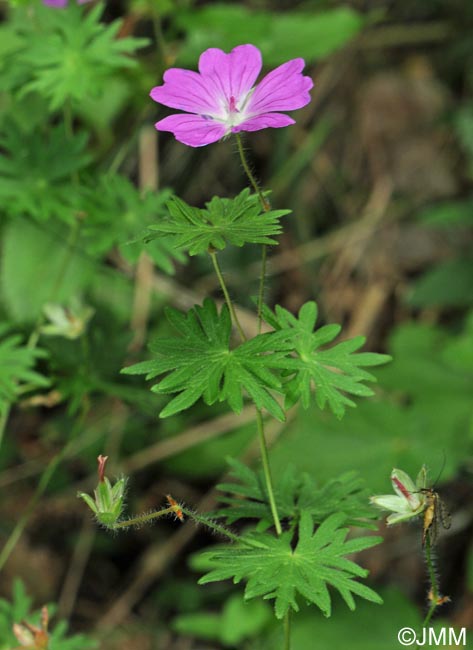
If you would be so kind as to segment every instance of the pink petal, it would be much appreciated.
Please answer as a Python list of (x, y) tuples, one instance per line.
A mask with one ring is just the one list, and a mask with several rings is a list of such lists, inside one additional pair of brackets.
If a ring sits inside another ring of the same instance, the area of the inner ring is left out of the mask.
[(168, 131), (172, 132), (177, 140), (189, 146), (198, 147), (213, 143), (223, 138), (226, 133), (226, 128), (224, 124), (221, 124), (210, 119), (195, 115), (183, 114), (177, 114), (166, 117), (155, 124), (156, 129), (162, 131)]
[(201, 75), (193, 71), (176, 68), (171, 68), (164, 73), (164, 85), (155, 87), (151, 90), (150, 95), (153, 100), (171, 108), (179, 109), (198, 114), (218, 114), (220, 111), (218, 101), (218, 97), (215, 97), (215, 91), (212, 84), (205, 81)]
[(309, 103), (311, 99), (308, 91), (314, 86), (311, 78), (301, 74), (305, 64), (303, 59), (299, 58), (288, 61), (266, 75), (256, 87), (245, 110), (250, 114), (278, 111), (294, 110), (302, 107)]
[(253, 86), (262, 68), (262, 57), (259, 49), (252, 45), (248, 44), (235, 47), (229, 54), (217, 48), (210, 48), (201, 55), (199, 61), (199, 70), (205, 80), (210, 81), (227, 108), (230, 97), (234, 97), (237, 104), (239, 99), (243, 99)]
[(296, 122), (290, 117), (281, 113), (265, 113), (249, 119), (231, 129), (233, 133), (237, 133), (241, 131), (255, 131), (267, 128), (280, 128), (294, 124)]

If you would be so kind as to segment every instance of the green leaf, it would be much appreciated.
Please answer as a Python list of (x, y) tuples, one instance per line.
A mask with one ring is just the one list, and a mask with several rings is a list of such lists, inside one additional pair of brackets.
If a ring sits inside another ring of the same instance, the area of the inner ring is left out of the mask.
[(37, 348), (32, 349), (22, 344), (22, 337), (14, 334), (7, 335), (9, 328), (7, 324), (0, 323), (0, 416), (4, 413), (8, 406), (16, 400), (20, 394), (24, 393), (26, 387), (30, 390), (34, 388), (50, 386), (50, 381), (34, 370), (37, 359), (46, 357), (46, 352)]
[(264, 319), (282, 333), (286, 333), (297, 355), (297, 359), (292, 359), (292, 368), (295, 373), (284, 385), (287, 407), (292, 406), (299, 398), (303, 407), (307, 409), (311, 402), (312, 388), (315, 388), (315, 396), (317, 404), (322, 410), (327, 404), (338, 418), (343, 417), (346, 406), (355, 406), (355, 402), (346, 395), (363, 396), (372, 396), (374, 391), (364, 385), (364, 381), (376, 381), (375, 377), (362, 368), (383, 364), (390, 360), (390, 356), (374, 353), (356, 353), (364, 343), (364, 337), (358, 337), (336, 344), (329, 348), (322, 347), (336, 338), (341, 328), (337, 325), (326, 325), (314, 331), (317, 318), (317, 306), (315, 302), (309, 302), (302, 306), (297, 318), (284, 308), (277, 306), (274, 314), (268, 309), (264, 309)]
[(280, 218), (291, 211), (282, 210), (263, 212), (258, 195), (250, 195), (250, 190), (246, 189), (233, 199), (214, 197), (206, 205), (206, 209), (201, 209), (190, 206), (178, 197), (173, 197), (167, 204), (169, 213), (167, 217), (149, 226), (145, 241), (159, 240), (171, 236), (176, 246), (187, 251), (191, 256), (206, 252), (210, 249), (222, 250), (229, 244), (242, 247), (246, 243), (261, 244), (278, 244), (273, 237), (281, 233)]
[[(289, 518), (297, 520), (301, 512), (306, 511), (311, 514), (315, 523), (320, 523), (333, 513), (346, 513), (346, 524), (364, 527), (374, 527), (369, 521), (377, 516), (368, 503), (369, 494), (362, 479), (354, 472), (347, 473), (322, 485), (317, 484), (309, 474), (298, 472), (291, 463), (279, 477), (275, 490), (275, 497), (277, 509), (282, 519)], [(217, 485), (219, 491), (227, 494), (219, 495), (218, 499), (225, 507), (215, 511), (214, 516), (224, 517), (229, 524), (244, 518), (252, 518), (272, 523), (272, 516), (262, 471), (255, 472), (236, 459), (227, 459), (231, 469), (230, 476), (234, 481)]]
[(225, 305), (219, 314), (213, 300), (206, 299), (202, 307), (196, 306), (186, 314), (170, 308), (166, 310), (167, 319), (180, 336), (156, 339), (150, 347), (158, 357), (121, 370), (126, 374), (146, 374), (148, 380), (167, 373), (163, 380), (151, 388), (154, 392), (162, 394), (178, 393), (161, 412), (160, 417), (167, 417), (190, 407), (200, 398), (210, 405), (218, 401), (227, 401), (233, 412), (240, 413), (243, 407), (243, 393), (249, 396), (259, 409), (265, 409), (280, 421), (284, 421), (284, 411), (271, 393), (280, 389), (282, 383), (271, 370), (286, 367), (287, 346), (285, 342), (286, 334), (274, 333), (262, 334), (233, 348), (229, 348), (232, 326), (228, 310)]
[(277, 618), (283, 618), (290, 609), (298, 611), (299, 607), (297, 600), (298, 595), (317, 606), (328, 617), (331, 613), (331, 599), (328, 587), (332, 586), (338, 591), (350, 609), (355, 609), (354, 594), (378, 604), (382, 602), (379, 595), (355, 578), (366, 577), (368, 572), (346, 556), (377, 544), (382, 540), (377, 537), (362, 537), (346, 540), (348, 529), (339, 527), (345, 520), (345, 514), (332, 514), (314, 531), (312, 519), (308, 512), (303, 512), (299, 527), (297, 545), (293, 549), (291, 533), (287, 532), (277, 537), (264, 533), (254, 533), (248, 537), (248, 541), (259, 546), (244, 546), (244, 541), (239, 547), (231, 546), (204, 553), (204, 558), (215, 567), (199, 580), (200, 584), (232, 578), (235, 583), (246, 579), (245, 598), (262, 597), (275, 600), (275, 611)]
[(128, 56), (148, 43), (147, 39), (130, 37), (120, 38), (119, 33), (121, 21), (106, 24), (101, 22), (104, 5), (99, 4), (86, 12), (72, 1), (65, 10), (52, 11), (47, 7), (36, 6), (35, 21), (25, 19), (22, 31), (26, 31), (25, 49), (17, 55), (17, 65), (23, 66), (29, 71), (30, 79), (22, 85), (21, 95), (37, 92), (49, 100), (50, 109), (54, 111), (60, 109), (66, 104), (80, 104), (84, 96), (101, 94), (104, 80), (112, 75), (116, 70), (136, 66), (136, 61)]

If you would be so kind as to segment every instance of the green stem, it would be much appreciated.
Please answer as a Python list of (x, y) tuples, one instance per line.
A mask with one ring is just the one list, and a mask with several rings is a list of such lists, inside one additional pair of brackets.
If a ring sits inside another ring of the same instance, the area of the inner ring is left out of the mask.
[[(277, 510), (271, 476), (268, 453), (264, 431), (264, 424), (261, 412), (257, 409), (256, 413), (257, 427), (264, 475), (270, 506), (276, 530), (278, 535), (282, 534), (282, 529)], [(227, 304), (233, 319), (237, 327), (243, 341), (247, 340), (245, 335), (238, 320), (223, 277), (216, 256), (215, 252), (209, 252)]]
[(440, 596), (438, 581), (433, 564), (432, 555), (432, 545), (430, 536), (428, 533), (425, 540), (425, 559), (428, 571), (430, 584), (430, 596), (431, 603), (423, 623), (423, 627), (426, 627), (429, 623), (436, 609), (437, 609)]
[(112, 525), (106, 526), (112, 530), (115, 530), (148, 523), (153, 520), (167, 515), (171, 513), (176, 513), (177, 509), (184, 515), (196, 522), (212, 530), (213, 532), (225, 537), (233, 542), (259, 548), (259, 544), (249, 539), (242, 538), (235, 534), (227, 528), (206, 517), (188, 509), (180, 504), (176, 504), (166, 508), (141, 515), (137, 515), (129, 519), (121, 521)]
[(239, 543), (244, 542), (239, 536), (235, 534), (225, 527), (206, 517), (181, 506), (181, 509), (184, 515), (205, 526), (216, 533), (221, 535), (225, 537), (231, 541)]
[[(264, 212), (268, 212), (270, 210), (270, 206), (252, 172), (246, 158), (241, 138), (239, 133), (235, 134), (241, 162), (244, 170), (255, 192), (258, 196)], [(258, 332), (261, 333), (262, 323), (262, 312), (264, 296), (264, 289), (266, 277), (267, 255), (267, 247), (264, 243), (262, 247), (261, 270), (259, 283), (257, 307), (258, 317)]]
[(147, 523), (154, 519), (162, 517), (166, 515), (175, 511), (175, 510), (172, 506), (167, 508), (142, 515), (139, 515), (123, 521), (113, 524), (110, 528), (114, 530), (117, 529), (124, 528)]
[(264, 244), (262, 244), (261, 253), (262, 251), (261, 260), (261, 266), (260, 279), (259, 283), (257, 304), (258, 322), (258, 333), (261, 333), (263, 319), (262, 310), (263, 312), (264, 292), (266, 278), (267, 258), (267, 246)]
[(231, 299), (217, 259), (216, 253), (212, 251), (208, 251), (210, 256), (223, 293), (225, 298), (226, 303), (233, 321), (238, 330), (240, 337), (243, 342), (247, 340), (247, 338), (239, 321)]
[(284, 619), (284, 635), (285, 641), (284, 646), (284, 650), (290, 650), (291, 646), (291, 613), (292, 612), (288, 611), (285, 616)]
[(261, 203), (262, 207), (265, 212), (269, 211), (270, 207), (269, 203), (265, 198), (261, 189), (256, 179), (251, 170), (246, 158), (241, 137), (238, 132), (236, 135), (235, 133), (239, 153), (241, 162), (244, 170), (255, 192), (258, 196)]
[(277, 534), (281, 536), (282, 529), (276, 505), (270, 469), (268, 453), (264, 431), (264, 424), (261, 412), (258, 408), (256, 414), (257, 427), (261, 453), (263, 470), (265, 481), (267, 491), (272, 515)]

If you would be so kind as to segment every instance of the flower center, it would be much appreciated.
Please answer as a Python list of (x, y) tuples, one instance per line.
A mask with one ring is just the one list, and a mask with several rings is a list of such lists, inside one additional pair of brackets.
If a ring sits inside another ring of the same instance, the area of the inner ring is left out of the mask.
[(245, 109), (252, 92), (252, 90), (245, 95), (235, 98), (234, 96), (230, 96), (225, 111), (226, 112), (225, 123), (227, 127), (227, 134), (231, 131), (233, 127), (237, 126), (244, 122), (248, 117)]

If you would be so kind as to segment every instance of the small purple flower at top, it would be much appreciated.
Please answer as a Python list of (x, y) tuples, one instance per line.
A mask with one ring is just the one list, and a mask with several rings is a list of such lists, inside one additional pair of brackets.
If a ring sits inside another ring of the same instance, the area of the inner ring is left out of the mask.
[(291, 60), (281, 65), (268, 74), (255, 87), (255, 82), (262, 68), (262, 57), (258, 48), (250, 44), (237, 46), (228, 54), (217, 48), (211, 48), (202, 53), (199, 60), (199, 72), (176, 68), (171, 68), (164, 73), (164, 85), (153, 88), (150, 94), (153, 100), (166, 106), (187, 112), (171, 115), (154, 124), (157, 130), (172, 132), (178, 141), (193, 147), (199, 147), (213, 143), (230, 134), (242, 131), (255, 131), (270, 127), (279, 128), (294, 124), (294, 120), (280, 111), (289, 111), (301, 108), (310, 102), (309, 90), (313, 87), (312, 79), (302, 74), (305, 63), (301, 58)]
[[(63, 8), (68, 5), (68, 0), (42, 0), (43, 4), (50, 7), (59, 8)], [(91, 0), (77, 0), (75, 1), (79, 4), (83, 4), (90, 1)]]

